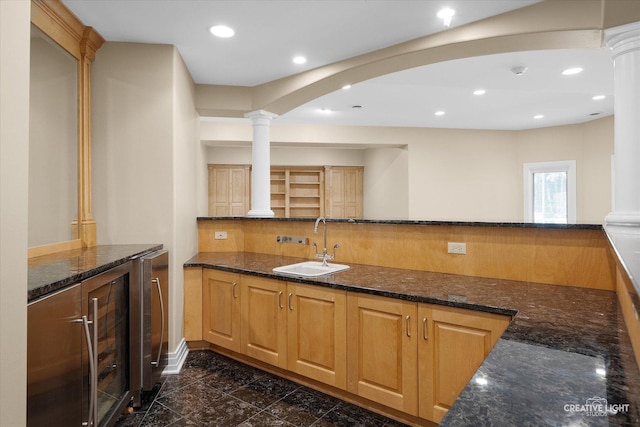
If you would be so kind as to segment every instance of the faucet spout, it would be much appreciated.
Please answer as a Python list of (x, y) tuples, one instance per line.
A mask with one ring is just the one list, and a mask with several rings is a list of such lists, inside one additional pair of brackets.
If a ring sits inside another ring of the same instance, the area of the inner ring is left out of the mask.
[(321, 255), (316, 252), (316, 257), (323, 259), (322, 263), (324, 266), (328, 265), (327, 260), (332, 258), (328, 255), (327, 246), (327, 227), (326, 220), (322, 215), (316, 219), (314, 227), (314, 234), (317, 234), (318, 230), (319, 223), (322, 221), (324, 227), (323, 232), (323, 251)]

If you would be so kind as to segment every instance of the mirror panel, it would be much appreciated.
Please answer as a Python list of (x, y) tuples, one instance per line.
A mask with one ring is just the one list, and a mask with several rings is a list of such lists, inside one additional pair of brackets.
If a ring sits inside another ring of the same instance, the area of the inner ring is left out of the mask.
[(78, 161), (77, 157), (78, 143), (78, 61), (32, 24), (31, 32), (30, 109), (29, 188), (29, 247), (39, 246), (72, 240), (72, 223), (78, 213)]

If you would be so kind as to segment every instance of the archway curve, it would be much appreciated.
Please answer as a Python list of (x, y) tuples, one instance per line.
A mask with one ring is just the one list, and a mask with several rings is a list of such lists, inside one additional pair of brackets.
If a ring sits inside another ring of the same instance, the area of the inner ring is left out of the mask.
[(466, 25), (385, 48), (253, 87), (236, 87), (199, 85), (197, 89), (196, 108), (201, 115), (212, 117), (242, 117), (250, 111), (263, 110), (280, 115), (317, 98), (337, 90), (346, 84), (353, 84), (395, 72), (444, 61), (494, 54), (533, 50), (587, 48), (599, 48), (603, 46), (604, 29), (636, 21), (640, 13), (640, 2), (613, 0), (582, 0), (578, 9), (575, 1), (547, 0), (527, 7)]

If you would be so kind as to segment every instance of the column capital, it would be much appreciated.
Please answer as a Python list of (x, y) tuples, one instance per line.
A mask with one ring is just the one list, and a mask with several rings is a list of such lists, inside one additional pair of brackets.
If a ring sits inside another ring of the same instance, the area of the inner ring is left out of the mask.
[(614, 59), (617, 56), (633, 51), (640, 50), (640, 21), (612, 28), (605, 30), (605, 37), (606, 45), (612, 50)]
[(279, 116), (278, 114), (272, 113), (265, 110), (256, 110), (245, 114), (244, 117), (248, 118), (255, 122), (259, 120), (268, 120), (270, 121)]

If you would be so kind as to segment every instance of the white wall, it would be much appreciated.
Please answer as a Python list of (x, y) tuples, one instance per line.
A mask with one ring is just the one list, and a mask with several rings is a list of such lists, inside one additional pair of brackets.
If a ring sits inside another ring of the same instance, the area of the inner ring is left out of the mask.
[(174, 46), (107, 42), (97, 53), (92, 69), (93, 159), (93, 211), (97, 226), (98, 244), (161, 243), (170, 251), (170, 309), (169, 339), (170, 353), (174, 351), (182, 339), (183, 263), (197, 251), (197, 174), (198, 158), (197, 116), (193, 104), (193, 82)]
[[(272, 147), (270, 153), (272, 165), (287, 166), (320, 166), (324, 165), (341, 166), (360, 166), (364, 164), (364, 151), (356, 149), (332, 148), (306, 147)], [(251, 164), (252, 156), (251, 147), (207, 147), (206, 152), (206, 159), (208, 164)]]
[(412, 141), (409, 146), (409, 196), (410, 206), (409, 219), (479, 221), (518, 221), (522, 219), (521, 204), (515, 196), (521, 184), (517, 177), (518, 168), (515, 162), (516, 145), (514, 141), (512, 132), (496, 131), (431, 129), (423, 133), (421, 141)]
[(407, 147), (382, 147), (365, 149), (365, 159), (364, 166), (365, 172), (363, 181), (363, 217), (371, 219), (404, 219), (409, 218), (409, 153)]
[[(608, 117), (581, 124), (520, 131), (463, 130), (451, 129), (282, 125), (274, 121), (271, 128), (271, 139), (277, 144), (298, 144), (300, 147), (282, 148), (289, 154), (279, 153), (291, 165), (296, 158), (299, 164), (319, 164), (318, 144), (323, 144), (326, 150), (348, 147), (364, 153), (361, 165), (365, 166), (364, 206), (366, 218), (391, 218), (474, 221), (523, 221), (523, 164), (529, 162), (573, 159), (577, 161), (578, 179), (577, 221), (584, 223), (602, 223), (604, 216), (610, 211), (611, 189), (610, 157), (613, 152), (613, 117)], [(234, 122), (201, 122), (201, 141), (246, 145), (251, 139), (251, 125)], [(250, 148), (238, 148), (235, 155), (209, 147), (207, 159), (211, 163), (249, 163)]]
[(201, 153), (199, 141), (199, 118), (194, 107), (194, 85), (190, 75), (178, 51), (174, 48), (173, 53), (174, 77), (174, 103), (173, 166), (173, 200), (174, 218), (171, 255), (173, 260), (172, 285), (170, 289), (169, 328), (169, 348), (175, 350), (184, 336), (184, 318), (183, 314), (184, 301), (182, 264), (197, 252), (197, 227), (196, 218), (198, 214), (198, 166), (201, 162)]
[(30, 27), (30, 1), (0, 1), (0, 100), (0, 426), (26, 426), (27, 294), (28, 185), (29, 153), (29, 53)]

